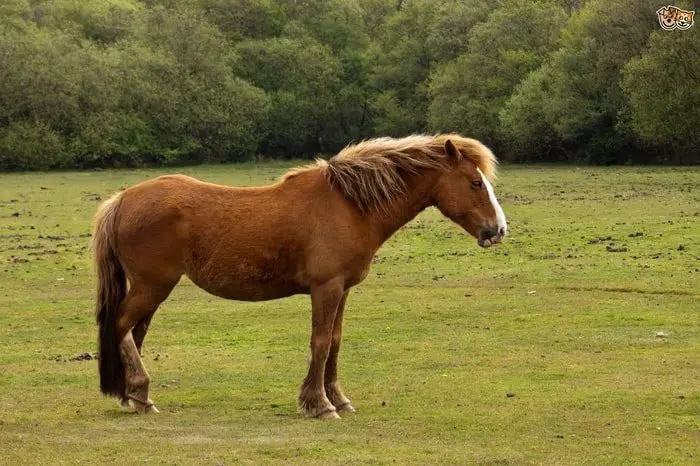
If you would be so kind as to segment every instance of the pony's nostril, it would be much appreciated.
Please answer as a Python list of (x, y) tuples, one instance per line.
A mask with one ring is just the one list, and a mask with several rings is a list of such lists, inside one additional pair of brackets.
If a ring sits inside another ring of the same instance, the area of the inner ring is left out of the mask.
[(502, 237), (505, 236), (506, 230), (506, 228), (504, 227), (500, 227), (498, 231), (498, 235)]

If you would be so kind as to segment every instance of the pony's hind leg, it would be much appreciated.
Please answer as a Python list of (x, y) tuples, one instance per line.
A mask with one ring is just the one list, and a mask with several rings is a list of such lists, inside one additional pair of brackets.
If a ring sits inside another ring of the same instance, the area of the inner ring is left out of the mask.
[(343, 392), (337, 376), (337, 364), (342, 336), (342, 329), (344, 309), (347, 297), (349, 291), (346, 291), (342, 297), (337, 310), (333, 327), (330, 350), (325, 370), (325, 382), (324, 380), (326, 394), (330, 401), (335, 407), (337, 412), (342, 413), (354, 413), (355, 409), (351, 404), (350, 400), (345, 396)]
[[(156, 313), (154, 312), (143, 318), (135, 325), (131, 331), (131, 334), (139, 356), (142, 356), (142, 349), (144, 340), (153, 316)], [(131, 407), (134, 403), (127, 396), (120, 398), (120, 405), (125, 408)], [(127, 355), (122, 354), (122, 358), (128, 357), (126, 358), (134, 359), (129, 352)], [(124, 352), (120, 347), (120, 352)]]
[(133, 406), (138, 413), (159, 413), (149, 396), (149, 388), (150, 378), (139, 355), (131, 332), (130, 331), (122, 341), (120, 347), (120, 351), (125, 371), (126, 389), (126, 397), (121, 400), (121, 406)]
[(154, 313), (152, 313), (146, 317), (142, 319), (136, 324), (132, 330), (132, 333), (135, 344), (140, 355), (142, 355), (142, 349), (144, 340)]
[[(171, 285), (146, 287), (142, 285), (132, 285), (120, 309), (120, 317), (117, 323), (117, 332), (120, 339), (120, 354), (123, 364), (126, 389), (125, 397), (121, 401), (122, 406), (131, 405), (140, 413), (158, 412), (149, 396), (149, 390), (150, 378), (140, 356), (140, 349), (146, 329), (139, 328), (139, 324), (143, 324), (145, 318), (149, 322), (158, 307), (167, 297), (175, 284)], [(136, 331), (137, 335), (135, 337), (132, 331)], [(140, 339), (137, 344), (136, 338)]]

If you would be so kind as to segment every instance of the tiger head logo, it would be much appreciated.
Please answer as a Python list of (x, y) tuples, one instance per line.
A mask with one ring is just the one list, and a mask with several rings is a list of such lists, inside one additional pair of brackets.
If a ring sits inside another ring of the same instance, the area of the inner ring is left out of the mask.
[(674, 6), (670, 5), (660, 8), (656, 11), (660, 26), (665, 30), (674, 30), (672, 29), (687, 30), (694, 24), (694, 11), (689, 11), (683, 10)]

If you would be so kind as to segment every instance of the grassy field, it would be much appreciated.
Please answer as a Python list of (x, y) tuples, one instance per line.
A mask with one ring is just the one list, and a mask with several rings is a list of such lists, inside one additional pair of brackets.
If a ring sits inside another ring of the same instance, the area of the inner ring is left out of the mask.
[[(227, 301), (210, 296), (184, 280), (156, 315), (145, 343), (144, 360), (152, 376), (152, 397), (163, 413), (145, 417), (119, 411), (116, 401), (99, 395), (95, 360), (72, 359), (95, 348), (93, 281), (88, 245), (91, 216), (99, 202), (115, 190), (165, 172), (156, 170), (0, 175), (0, 464), (129, 464), (142, 462), (172, 464), (294, 463), (299, 464), (700, 464), (700, 168), (504, 167), (496, 189), (513, 233), (501, 247), (484, 250), (432, 208), (408, 225), (380, 250), (369, 278), (349, 296), (341, 361), (341, 380), (358, 413), (335, 423), (302, 419), (295, 409), (299, 384), (305, 375), (310, 318), (309, 299), (303, 296), (256, 304)], [(240, 185), (268, 184), (288, 165), (266, 164), (178, 169), (207, 181)]]

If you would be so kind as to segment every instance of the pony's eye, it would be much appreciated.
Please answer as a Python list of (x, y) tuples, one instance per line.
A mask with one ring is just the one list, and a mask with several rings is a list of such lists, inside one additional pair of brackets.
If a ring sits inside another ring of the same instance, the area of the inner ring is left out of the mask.
[(483, 182), (478, 180), (476, 181), (471, 181), (471, 184), (473, 188), (477, 188), (478, 189), (482, 188), (483, 184)]

